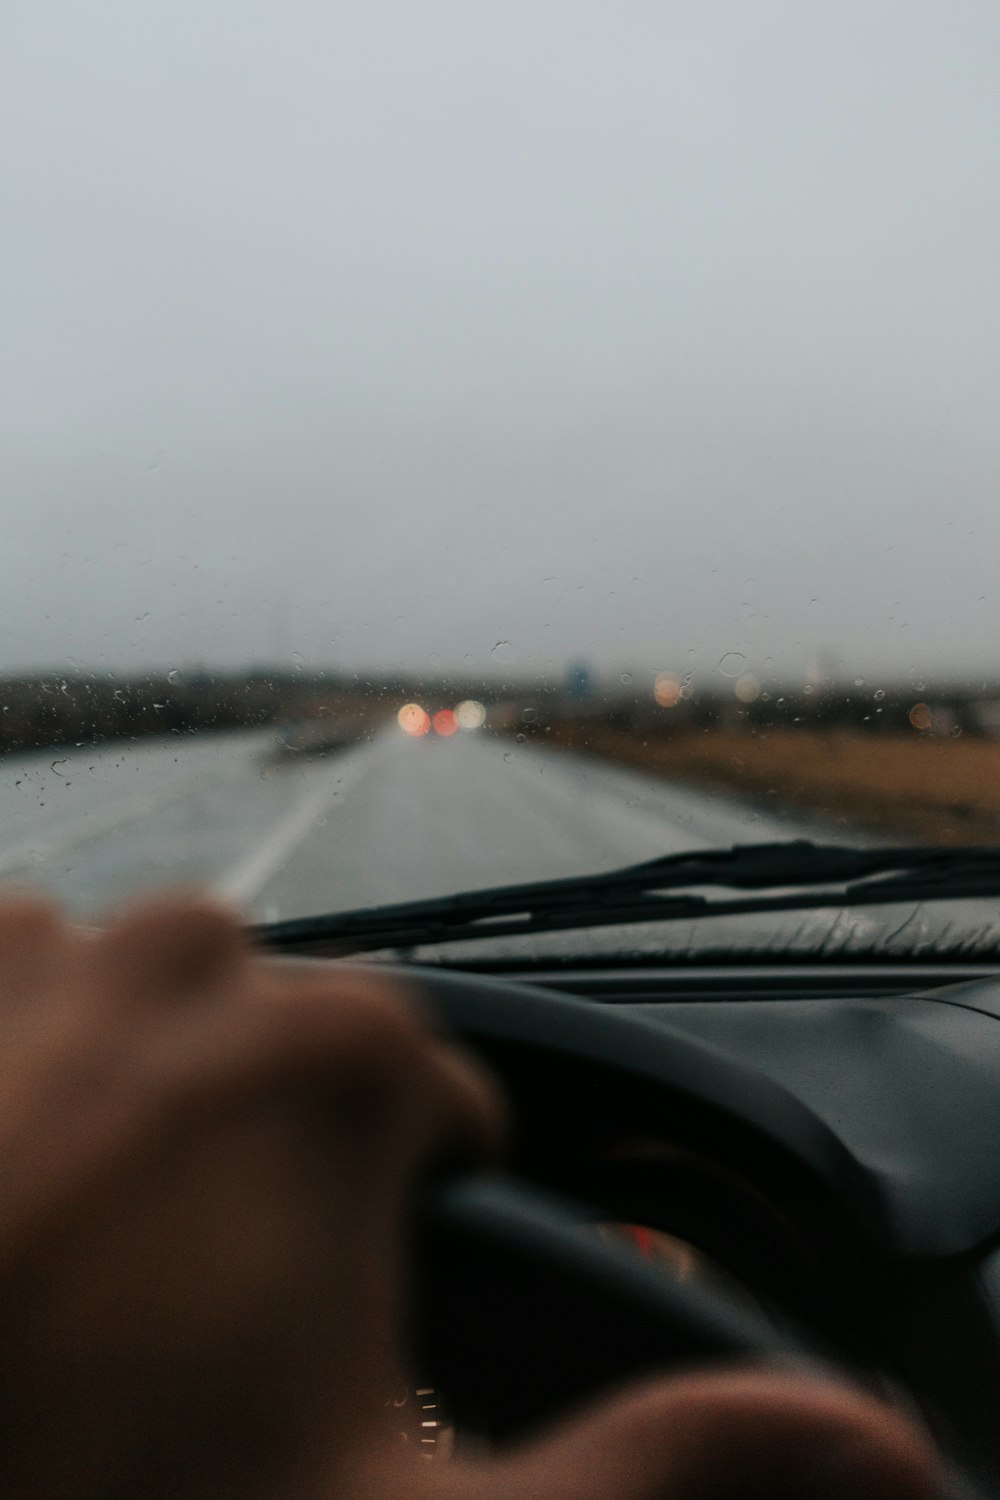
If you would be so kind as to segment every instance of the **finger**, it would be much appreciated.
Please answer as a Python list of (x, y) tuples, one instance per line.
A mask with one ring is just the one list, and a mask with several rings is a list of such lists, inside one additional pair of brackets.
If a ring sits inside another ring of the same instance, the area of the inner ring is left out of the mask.
[(0, 903), (0, 1010), (17, 1008), (51, 982), (64, 958), (69, 940), (69, 930), (56, 906), (43, 897), (25, 894), (11, 897)]
[(862, 1393), (816, 1379), (763, 1372), (719, 1372), (680, 1377), (625, 1395), (503, 1462), (443, 1469), (427, 1492), (446, 1500), (497, 1500), (515, 1493), (522, 1500), (636, 1500), (723, 1500), (847, 1500), (934, 1500), (943, 1493), (942, 1467), (926, 1437), (905, 1417)]
[(185, 1012), (179, 1012), (173, 1028), (150, 1033), (151, 1061), (165, 1089), (178, 1088), (194, 1105), (200, 1099), (228, 1108), (233, 1096), (260, 1095), (292, 1085), (309, 1089), (340, 1127), (336, 1135), (345, 1153), (363, 1152), (367, 1162), (378, 1145), (404, 1169), (437, 1148), (465, 1156), (496, 1156), (503, 1137), (503, 1110), (498, 1087), (477, 1063), (428, 1030), (423, 1014), (408, 992), (386, 979), (328, 966), (320, 973), (310, 967), (301, 974), (251, 963), (237, 1002), (200, 1018), (196, 1050)]
[[(419, 1012), (400, 991), (378, 980), (328, 974), (304, 983), (275, 980), (251, 958), (217, 1004), (157, 1006), (155, 1024), (126, 1026), (118, 1047), (72, 1048), (59, 1076), (59, 1110), (51, 1116), (52, 1150), (35, 1152), (29, 1197), (86, 1198), (94, 1176), (123, 1171), (161, 1141), (203, 1131), (209, 1123), (278, 1108), (288, 1120), (300, 1121), (303, 1157), (327, 1172), (325, 1194), (343, 1193), (393, 1216), (417, 1173), (441, 1153), (468, 1156), (495, 1150), (501, 1131), (499, 1093), (488, 1078), (426, 1031)], [(109, 943), (108, 963), (94, 972), (141, 1017), (136, 990), (125, 983), (148, 925), (142, 912), (120, 948)], [(61, 1150), (58, 1143), (68, 1118), (76, 1122)]]
[[(430, 1018), (415, 992), (395, 977), (349, 965), (307, 963), (299, 967), (269, 962), (266, 967), (272, 983), (262, 1002), (267, 1054), (277, 1068), (316, 1070), (334, 1087), (331, 1096), (344, 1123), (364, 1132), (380, 1131), (402, 1148), (423, 1152), (426, 1137), (465, 1144), (476, 1155), (496, 1156), (502, 1144), (504, 1112), (499, 1087), (476, 1059), (432, 1028)], [(398, 1134), (400, 1114), (407, 1118), (410, 1136)]]
[[(341, 1048), (340, 1026), (354, 1031), (362, 1052), (409, 1110), (416, 1094), (430, 1131), (443, 1140), (466, 1144), (473, 1155), (494, 1159), (502, 1153), (506, 1135), (506, 1107), (497, 1082), (474, 1054), (440, 1031), (440, 1027), (416, 991), (393, 976), (348, 964), (308, 963), (294, 977), (296, 981), (284, 995), (297, 1007), (302, 1025), (331, 1035), (334, 1048)], [(403, 1046), (382, 1043), (370, 1028), (377, 1011)], [(371, 1080), (364, 1057), (356, 1057), (363, 1098)]]
[(498, 1084), (473, 1055), (448, 1040), (437, 1040), (431, 1043), (425, 1097), (434, 1133), (443, 1148), (454, 1158), (495, 1161), (503, 1157), (508, 1131), (507, 1105)]
[(128, 1005), (137, 1003), (141, 997), (180, 997), (198, 991), (204, 992), (233, 979), (248, 961), (249, 949), (234, 913), (197, 895), (178, 893), (145, 901), (133, 907), (97, 937), (90, 950), (88, 979), (99, 981), (108, 1000)]

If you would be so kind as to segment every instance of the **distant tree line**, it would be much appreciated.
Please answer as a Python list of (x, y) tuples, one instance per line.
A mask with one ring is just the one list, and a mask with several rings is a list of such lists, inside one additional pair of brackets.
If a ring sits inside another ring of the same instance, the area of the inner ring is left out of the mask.
[(0, 679), (0, 751), (71, 743), (91, 743), (108, 739), (270, 724), (335, 706), (340, 694), (332, 685), (292, 675), (251, 675), (183, 674), (172, 672), (166, 675), (42, 675)]
[[(660, 706), (649, 693), (560, 707), (560, 716), (576, 721), (587, 720), (630, 733), (657, 734), (704, 729), (759, 731), (774, 728), (851, 729), (867, 733), (900, 732), (1000, 737), (1000, 684), (975, 685), (890, 683), (845, 687), (832, 684), (761, 688), (750, 701), (742, 702), (731, 692), (694, 687), (670, 706)], [(544, 725), (544, 710), (534, 716), (536, 729)]]
[(589, 722), (643, 736), (712, 728), (758, 731), (771, 727), (804, 726), (882, 731), (1000, 736), (1000, 683), (823, 684), (788, 687), (745, 679), (736, 685), (749, 701), (739, 701), (734, 687), (679, 682), (668, 706), (657, 702), (650, 684), (597, 690), (582, 700), (560, 682), (409, 677), (402, 673), (356, 674), (274, 670), (263, 666), (242, 672), (174, 671), (164, 674), (84, 674), (42, 673), (0, 679), (0, 751), (132, 737), (323, 721), (334, 731), (330, 741), (356, 738), (411, 699), (434, 709), (468, 698), (480, 699), (489, 707), (488, 728), (542, 735), (555, 722)]

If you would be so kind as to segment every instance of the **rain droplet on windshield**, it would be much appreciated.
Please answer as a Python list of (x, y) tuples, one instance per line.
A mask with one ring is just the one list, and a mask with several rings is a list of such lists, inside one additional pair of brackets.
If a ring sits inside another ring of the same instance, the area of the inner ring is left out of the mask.
[(747, 664), (747, 658), (743, 653), (734, 651), (725, 653), (719, 661), (718, 667), (722, 675), (733, 678), (738, 678), (744, 675)]
[(629, 672), (623, 672), (620, 677), (620, 680), (623, 685), (629, 685), (632, 681), (632, 674)]
[(506, 640), (498, 640), (491, 651), (491, 656), (494, 660), (504, 664), (512, 663), (515, 659), (515, 654), (514, 649), (510, 641)]

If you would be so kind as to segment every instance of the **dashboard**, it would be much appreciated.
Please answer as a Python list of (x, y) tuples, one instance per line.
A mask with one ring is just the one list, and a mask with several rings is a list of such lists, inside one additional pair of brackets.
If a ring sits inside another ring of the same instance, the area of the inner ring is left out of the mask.
[[(578, 975), (498, 977), (407, 968), (440, 1023), (483, 1057), (508, 1091), (514, 1124), (508, 1169), (517, 1179), (576, 1206), (579, 1234), (612, 1243), (671, 1283), (696, 1287), (717, 1304), (755, 1318), (790, 1347), (800, 1347), (922, 1415), (946, 1453), (992, 1488), (1000, 1487), (1000, 1066), (1000, 981), (991, 975), (924, 988), (878, 985), (864, 994), (849, 977), (839, 987), (745, 984), (737, 972), (700, 994), (670, 979)], [(438, 1425), (410, 1429), (429, 1454), (441, 1454), (468, 1431), (489, 1434), (491, 1417), (453, 1387), (478, 1356), (505, 1370), (503, 1430), (517, 1430), (522, 1387), (524, 1426), (578, 1394), (571, 1381), (582, 1346), (564, 1321), (561, 1340), (542, 1333), (539, 1300), (555, 1294), (509, 1288), (499, 1261), (455, 1292), (466, 1267), (456, 1260), (447, 1286), (434, 1284), (435, 1316), (478, 1329), (452, 1357), (448, 1386), (429, 1377), (405, 1397), (415, 1420)], [(649, 1363), (670, 1364), (669, 1349)]]

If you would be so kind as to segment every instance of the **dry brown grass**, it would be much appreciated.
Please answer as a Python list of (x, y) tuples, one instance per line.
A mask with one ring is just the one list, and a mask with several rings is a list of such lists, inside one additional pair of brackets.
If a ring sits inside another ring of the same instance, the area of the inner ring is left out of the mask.
[(802, 806), (840, 823), (848, 822), (894, 836), (945, 843), (1000, 843), (1000, 742), (973, 738), (938, 738), (913, 732), (902, 734), (787, 728), (743, 732), (693, 729), (645, 741), (628, 733), (580, 724), (555, 724), (546, 736), (546, 741), (586, 751), (675, 780), (715, 787)]

